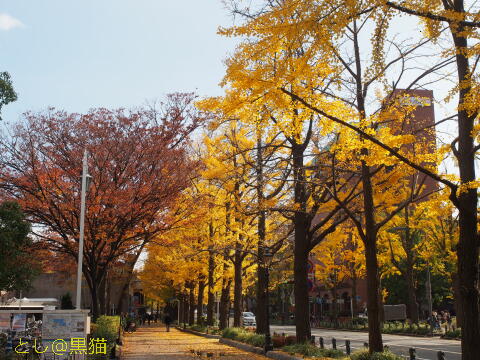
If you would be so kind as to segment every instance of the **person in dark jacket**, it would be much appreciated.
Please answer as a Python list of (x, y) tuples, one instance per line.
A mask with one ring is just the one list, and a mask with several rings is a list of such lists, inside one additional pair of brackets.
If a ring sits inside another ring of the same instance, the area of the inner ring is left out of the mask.
[(164, 322), (166, 326), (166, 331), (169, 332), (170, 330), (170, 326), (172, 322), (172, 320), (169, 314), (170, 313), (166, 313), (164, 318)]

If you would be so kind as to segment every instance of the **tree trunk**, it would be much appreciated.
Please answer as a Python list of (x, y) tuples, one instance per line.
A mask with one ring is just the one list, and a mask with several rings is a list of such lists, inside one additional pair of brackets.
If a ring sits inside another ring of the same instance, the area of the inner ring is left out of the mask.
[[(460, 299), (460, 291), (459, 286), (458, 275), (453, 273), (452, 278), (453, 289), (454, 301), (454, 308), (456, 315), (456, 323), (457, 327), (462, 327), (463, 313), (461, 306)], [(430, 313), (429, 316), (431, 315)]]
[[(214, 287), (214, 279), (215, 261), (213, 251), (209, 251), (208, 268), (208, 288), (207, 311), (207, 325), (212, 326), (214, 325), (214, 308), (215, 304)], [(211, 231), (214, 231), (212, 226), (210, 223)]]
[(190, 303), (189, 302), (188, 293), (186, 288), (186, 292), (184, 295), (184, 314), (183, 316), (184, 324), (188, 323), (190, 310), (189, 307)]
[[(219, 326), (220, 329), (224, 329), (228, 327), (229, 310), (230, 302), (230, 292), (232, 280), (228, 275), (229, 267), (228, 263), (229, 259), (228, 257), (228, 253), (225, 253), (224, 256), (222, 286), (221, 296), (219, 309), (220, 313)], [(230, 203), (227, 201), (225, 204), (225, 237), (228, 238), (230, 231)]]
[(380, 282), (377, 255), (376, 239), (377, 233), (375, 224), (374, 211), (373, 191), (371, 181), (370, 169), (363, 160), (362, 163), (362, 173), (363, 193), (365, 220), (365, 237), (364, 241), (365, 247), (366, 269), (367, 279), (367, 305), (368, 315), (369, 337), (369, 352), (383, 352), (383, 346), (380, 322), (380, 298), (379, 294), (380, 288)]
[(243, 258), (242, 253), (240, 249), (238, 243), (235, 251), (234, 272), (234, 327), (240, 327), (241, 325), (242, 306), (243, 302), (242, 299), (243, 285), (242, 268)]
[(197, 324), (202, 325), (203, 325), (203, 305), (204, 291), (206, 286), (205, 281), (200, 281), (198, 287), (197, 306)]
[(189, 315), (188, 322), (190, 326), (194, 325), (195, 311), (195, 302), (194, 289), (194, 285), (191, 285), (189, 288)]
[[(478, 197), (477, 188), (471, 188), (457, 193), (458, 198), (456, 205), (459, 211), (459, 240), (457, 248), (457, 267), (459, 291), (459, 302), (462, 320), (462, 338), (461, 347), (463, 360), (470, 360), (477, 359), (480, 351), (480, 301), (478, 282), (479, 254), (480, 241), (477, 228), (478, 224), (477, 205)], [(469, 115), (466, 103), (470, 100), (472, 87), (469, 60), (466, 54), (468, 47), (464, 26), (458, 23), (449, 23), (456, 50), (456, 62), (459, 82), (458, 117), (458, 151), (456, 155), (458, 161), (460, 177), (462, 185), (468, 184), (476, 180), (475, 169), (475, 157), (473, 131), (475, 119), (478, 112)], [(465, 13), (464, 1), (457, 0), (453, 2), (454, 10), (459, 13)]]
[(106, 311), (107, 315), (114, 315), (116, 314), (112, 313), (112, 309), (111, 294), (112, 280), (109, 276), (108, 272), (107, 271), (106, 278)]
[(307, 279), (308, 275), (307, 269), (309, 249), (308, 248), (307, 238), (308, 224), (306, 212), (306, 198), (307, 198), (305, 186), (305, 170), (303, 164), (303, 157), (304, 147), (299, 145), (292, 145), (293, 164), (294, 176), (294, 190), (295, 204), (298, 208), (294, 216), (294, 270), (295, 312), (295, 318), (297, 342), (302, 343), (310, 341), (311, 335), (309, 312), (308, 287)]
[[(127, 294), (129, 285), (133, 277), (134, 273), (134, 268), (142, 252), (144, 247), (147, 243), (145, 241), (138, 250), (131, 262), (128, 265), (127, 270), (127, 274), (128, 272), (127, 278), (122, 287), (117, 307), (119, 312), (123, 311), (124, 298), (130, 294)], [(127, 311), (129, 310), (128, 308)]]
[(352, 278), (352, 295), (351, 300), (352, 302), (353, 316), (357, 316), (356, 315), (358, 311), (357, 296), (357, 278), (356, 273)]
[(267, 330), (266, 327), (266, 275), (264, 266), (260, 265), (263, 263), (263, 250), (260, 246), (258, 252), (259, 263), (257, 267), (257, 276), (256, 299), (256, 333), (261, 334), (265, 334)]
[[(100, 300), (101, 294), (100, 288), (104, 278), (104, 272), (100, 272), (99, 274), (96, 274), (92, 271), (85, 271), (84, 274), (89, 288), (91, 301), (91, 305), (92, 321), (96, 321), (96, 320), (101, 314)], [(84, 265), (84, 269), (86, 268)], [(103, 295), (104, 297), (104, 292)]]
[(179, 314), (180, 316), (178, 320), (178, 326), (180, 326), (180, 324), (184, 322), (185, 303), (185, 300), (183, 294), (180, 294), (179, 297), (180, 302), (179, 303), (180, 308), (179, 310)]
[(408, 263), (407, 265), (407, 269), (405, 273), (405, 279), (407, 284), (408, 306), (408, 311), (410, 320), (414, 323), (418, 323), (419, 319), (418, 303), (417, 302), (415, 284), (414, 285), (413, 263), (411, 267)]
[[(235, 249), (233, 262), (234, 266), (234, 327), (241, 327), (242, 298), (243, 285), (242, 272), (243, 255), (242, 252), (242, 236), (238, 230), (234, 230), (233, 232), (235, 240)], [(235, 223), (237, 227), (242, 227), (242, 222), (240, 218), (239, 204), (240, 202), (240, 182), (236, 179), (234, 189), (234, 211)], [(236, 156), (233, 156), (233, 164), (235, 168), (237, 167)]]
[(417, 300), (416, 296), (415, 279), (415, 270), (414, 268), (416, 256), (415, 255), (415, 239), (413, 234), (410, 228), (410, 211), (408, 205), (405, 209), (405, 218), (406, 226), (405, 237), (402, 242), (403, 247), (406, 254), (406, 271), (402, 273), (406, 282), (407, 286), (407, 300), (408, 316), (412, 323), (418, 323), (419, 319), (419, 312)]
[(267, 331), (266, 326), (267, 325), (266, 318), (267, 313), (266, 308), (266, 276), (264, 264), (264, 249), (266, 237), (266, 213), (263, 208), (264, 193), (263, 192), (264, 185), (263, 170), (263, 158), (261, 132), (257, 131), (257, 156), (256, 163), (257, 191), (256, 190), (258, 211), (259, 210), (257, 227), (258, 239), (257, 252), (258, 260), (257, 269), (256, 304), (256, 333), (261, 334), (266, 334)]
[(219, 312), (220, 310), (219, 328), (224, 329), (228, 327), (229, 306), (230, 300), (230, 291), (232, 280), (224, 277), (222, 280), (222, 288)]
[(94, 286), (90, 289), (91, 293), (91, 307), (92, 317), (92, 321), (96, 321), (100, 314), (100, 308), (98, 300), (98, 295), (97, 297), (98, 292), (96, 286)]
[(100, 282), (99, 286), (98, 295), (99, 304), (100, 312), (101, 315), (106, 315), (106, 279), (104, 275), (103, 278)]

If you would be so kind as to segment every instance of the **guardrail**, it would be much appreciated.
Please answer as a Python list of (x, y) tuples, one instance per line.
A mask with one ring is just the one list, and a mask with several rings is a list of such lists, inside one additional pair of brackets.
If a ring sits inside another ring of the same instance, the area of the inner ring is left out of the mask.
[[(343, 345), (338, 346), (336, 338), (331, 338), (332, 349), (338, 349), (338, 347), (344, 347), (346, 355), (350, 355), (352, 351), (351, 342), (350, 340), (345, 340)], [(318, 345), (321, 349), (325, 349), (325, 341), (324, 337), (318, 337), (318, 344), (316, 341), (316, 337), (312, 335), (311, 339), (311, 343), (316, 346)], [(416, 353), (416, 349), (412, 347), (409, 350), (409, 356), (399, 355), (404, 357), (409, 360), (417, 360)], [(445, 352), (441, 351), (436, 352), (437, 357), (436, 360), (446, 360)], [(364, 342), (363, 346), (368, 349), (368, 343)], [(388, 350), (388, 345), (385, 345), (383, 349)]]

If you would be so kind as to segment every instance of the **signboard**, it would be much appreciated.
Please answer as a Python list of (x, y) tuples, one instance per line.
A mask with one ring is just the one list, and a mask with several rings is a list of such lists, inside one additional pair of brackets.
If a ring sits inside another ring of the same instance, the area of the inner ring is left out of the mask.
[(49, 313), (43, 315), (42, 334), (43, 339), (59, 339), (70, 338), (71, 330), (71, 314), (47, 314)]
[(11, 315), (7, 313), (0, 313), (0, 332), (4, 332), (5, 334), (9, 329), (10, 331), (10, 325)]
[(401, 304), (399, 305), (384, 305), (384, 311), (385, 317), (384, 317), (386, 321), (391, 320), (405, 320), (406, 318), (406, 306), (405, 304)]
[[(45, 354), (47, 357), (55, 354), (51, 353), (56, 351), (60, 355), (56, 355), (55, 359), (61, 360), (65, 360), (69, 359), (70, 343), (72, 338), (86, 338), (87, 334), (89, 331), (89, 318), (85, 313), (75, 312), (64, 312), (60, 313), (56, 312), (47, 312), (43, 314), (42, 333), (42, 342), (49, 348)], [(86, 357), (82, 354), (78, 354), (76, 359), (80, 360)]]
[(400, 99), (399, 103), (404, 106), (431, 106), (432, 102), (431, 98), (423, 97), (408, 96), (404, 96)]
[(79, 337), (85, 337), (85, 327), (86, 329), (85, 316), (82, 314), (73, 314), (71, 315), (70, 328), (70, 337), (78, 338)]
[(14, 314), (12, 322), (12, 330), (21, 331), (25, 331), (26, 323), (26, 318), (27, 314)]

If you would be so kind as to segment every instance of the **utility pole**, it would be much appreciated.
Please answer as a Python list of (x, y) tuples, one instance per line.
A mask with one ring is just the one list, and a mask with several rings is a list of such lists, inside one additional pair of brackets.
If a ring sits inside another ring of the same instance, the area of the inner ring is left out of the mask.
[(82, 174), (81, 187), (81, 198), (80, 221), (80, 230), (79, 239), (78, 260), (77, 275), (76, 290), (76, 309), (79, 310), (81, 309), (81, 291), (82, 277), (83, 255), (84, 233), (85, 211), (86, 193), (88, 185), (87, 181), (90, 177), (88, 174), (88, 162), (87, 164), (88, 155), (87, 150), (84, 151), (83, 162)]

